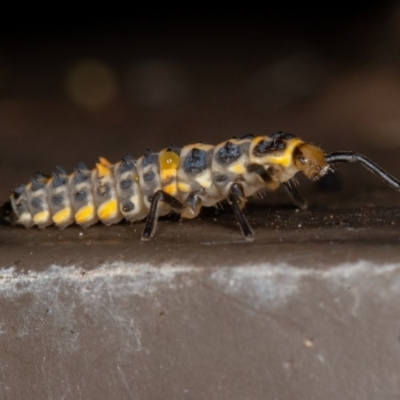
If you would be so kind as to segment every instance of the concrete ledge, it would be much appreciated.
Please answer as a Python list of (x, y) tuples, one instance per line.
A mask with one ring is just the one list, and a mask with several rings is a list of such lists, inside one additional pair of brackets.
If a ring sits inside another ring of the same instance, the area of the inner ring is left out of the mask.
[[(1, 369), (0, 392), (2, 398), (23, 399), (95, 399), (266, 399), (397, 399), (400, 388), (400, 301), (399, 235), (396, 227), (328, 227), (293, 229), (297, 221), (290, 221), (283, 231), (260, 229), (254, 243), (243, 244), (237, 231), (226, 229), (223, 218), (213, 231), (202, 229), (203, 224), (212, 223), (207, 218), (184, 227), (172, 222), (160, 227), (160, 238), (145, 244), (127, 235), (140, 235), (124, 224), (109, 228), (97, 226), (84, 232), (83, 237), (77, 227), (61, 232), (52, 228), (42, 231), (1, 227), (2, 246), (0, 292), (1, 311), (0, 334)], [(342, 214), (342, 221), (354, 215), (354, 209)], [(257, 219), (260, 215), (249, 211), (250, 219)], [(186, 228), (192, 231), (189, 239), (185, 239)], [(219, 243), (214, 240), (214, 234), (224, 239)], [(18, 258), (14, 266), (9, 260)]]

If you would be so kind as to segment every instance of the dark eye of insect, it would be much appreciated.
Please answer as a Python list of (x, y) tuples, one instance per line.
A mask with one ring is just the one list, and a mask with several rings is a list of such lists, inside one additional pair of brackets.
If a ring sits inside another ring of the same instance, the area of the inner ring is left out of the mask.
[(79, 192), (75, 192), (74, 196), (77, 201), (83, 201), (87, 196), (87, 195), (86, 191), (77, 191)]
[(223, 164), (229, 164), (236, 160), (240, 157), (241, 153), (240, 152), (240, 147), (236, 144), (234, 144), (228, 141), (229, 142), (226, 142), (225, 146), (220, 149), (217, 156), (218, 161)]
[(120, 185), (121, 189), (125, 190), (130, 188), (132, 185), (132, 180), (129, 178), (125, 179), (120, 182)]
[(286, 144), (283, 140), (279, 139), (272, 139), (268, 140), (262, 140), (255, 146), (253, 150), (253, 154), (258, 157), (261, 157), (273, 152), (278, 151), (284, 150), (286, 146)]

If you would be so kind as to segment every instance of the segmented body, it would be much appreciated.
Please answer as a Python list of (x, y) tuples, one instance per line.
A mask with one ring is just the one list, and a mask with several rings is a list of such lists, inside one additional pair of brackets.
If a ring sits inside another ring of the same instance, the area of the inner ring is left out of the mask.
[[(262, 188), (276, 189), (280, 184), (292, 178), (295, 173), (302, 169), (310, 177), (323, 175), (328, 169), (321, 150), (305, 142), (293, 135), (280, 132), (271, 135), (259, 136), (248, 135), (239, 139), (234, 137), (215, 146), (201, 143), (187, 145), (180, 149), (174, 146), (155, 152), (147, 150), (144, 155), (136, 160), (127, 154), (120, 162), (112, 164), (102, 157), (93, 170), (89, 170), (81, 162), (70, 176), (61, 168), (49, 178), (39, 175), (28, 184), (17, 186), (11, 197), (11, 205), (19, 223), (28, 228), (34, 225), (44, 228), (53, 223), (62, 229), (74, 222), (86, 228), (99, 220), (107, 225), (116, 223), (123, 219), (130, 221), (142, 220), (148, 215), (154, 194), (160, 190), (180, 201), (185, 207), (178, 211), (184, 218), (193, 218), (198, 214), (202, 206), (212, 206), (229, 196), (229, 192), (233, 183), (239, 183), (243, 190), (244, 198), (250, 196)], [(297, 162), (303, 155), (300, 149), (308, 149), (314, 155), (320, 151), (318, 170), (316, 164), (310, 165)], [(157, 206), (159, 215), (167, 215), (171, 210), (171, 206), (161, 201)]]

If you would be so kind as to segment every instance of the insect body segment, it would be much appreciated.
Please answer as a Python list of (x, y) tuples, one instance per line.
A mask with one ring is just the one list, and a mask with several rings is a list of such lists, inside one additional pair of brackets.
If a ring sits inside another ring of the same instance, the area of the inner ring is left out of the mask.
[(203, 206), (210, 207), (225, 199), (231, 205), (244, 237), (249, 241), (255, 236), (242, 211), (248, 197), (265, 188), (273, 190), (283, 184), (296, 205), (303, 209), (307, 206), (295, 188), (287, 182), (300, 170), (310, 179), (317, 179), (326, 174), (332, 163), (357, 161), (384, 180), (396, 190), (400, 190), (400, 182), (364, 156), (350, 152), (338, 152), (325, 155), (321, 149), (288, 133), (278, 132), (271, 135), (258, 136), (248, 135), (241, 138), (232, 138), (215, 146), (201, 143), (187, 145), (180, 149), (173, 145), (157, 153), (148, 149), (137, 161), (129, 153), (120, 161), (113, 165), (101, 156), (93, 171), (89, 169), (81, 162), (70, 176), (60, 166), (49, 178), (39, 174), (26, 185), (20, 185), (14, 189), (9, 203), (0, 208), (0, 219), (21, 224), (28, 228), (35, 225), (41, 228), (54, 224), (63, 229), (74, 222), (86, 228), (99, 221), (107, 225), (116, 223), (123, 219), (130, 221), (142, 220), (147, 217), (142, 239), (147, 240), (154, 235), (158, 216), (175, 211), (185, 218), (195, 218)]

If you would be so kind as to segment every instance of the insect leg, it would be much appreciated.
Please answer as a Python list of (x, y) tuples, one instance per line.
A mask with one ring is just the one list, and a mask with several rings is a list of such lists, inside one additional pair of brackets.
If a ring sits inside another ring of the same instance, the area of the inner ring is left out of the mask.
[[(299, 193), (296, 188), (292, 187), (286, 182), (284, 182), (284, 186), (291, 199), (295, 206), (305, 211), (308, 207), (306, 200)], [(263, 165), (253, 163), (248, 166), (248, 172), (253, 172), (259, 175), (266, 184), (271, 182), (271, 176), (268, 172)]]
[(0, 224), (14, 225), (16, 224), (18, 219), (13, 210), (10, 201), (7, 202), (0, 206)]
[(271, 182), (271, 176), (262, 164), (252, 163), (247, 167), (247, 171), (251, 173), (255, 173), (260, 176), (265, 183), (267, 183)]
[(388, 173), (383, 169), (375, 163), (363, 155), (348, 151), (339, 151), (341, 152), (336, 152), (325, 154), (325, 158), (326, 162), (330, 164), (340, 162), (359, 162), (367, 169), (376, 175), (380, 178), (395, 190), (400, 191), (400, 181)]
[(246, 240), (250, 241), (254, 239), (254, 233), (242, 211), (242, 209), (245, 203), (245, 197), (243, 189), (238, 183), (234, 183), (231, 187), (227, 200), (232, 207), (235, 216), (238, 222), (242, 232)]
[(201, 205), (201, 200), (197, 192), (191, 192), (186, 201), (186, 207), (192, 214), (197, 215), (199, 208)]
[(291, 186), (288, 182), (284, 182), (283, 185), (286, 191), (290, 197), (295, 206), (302, 210), (306, 210), (308, 209), (308, 205), (306, 201), (301, 195), (295, 187)]
[(144, 229), (142, 235), (141, 240), (146, 241), (150, 239), (154, 234), (157, 222), (158, 216), (158, 205), (159, 201), (163, 201), (168, 205), (174, 210), (178, 212), (186, 208), (179, 200), (167, 193), (159, 189), (154, 195), (151, 201), (151, 205)]

